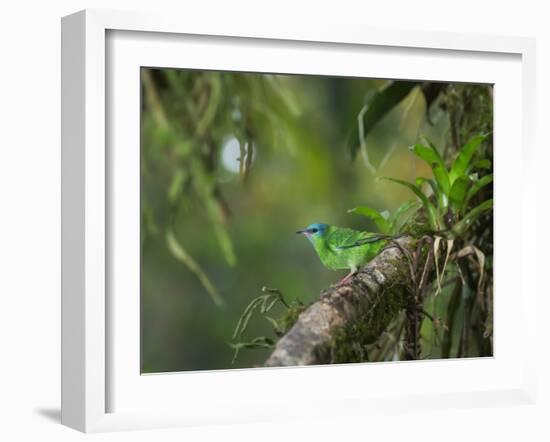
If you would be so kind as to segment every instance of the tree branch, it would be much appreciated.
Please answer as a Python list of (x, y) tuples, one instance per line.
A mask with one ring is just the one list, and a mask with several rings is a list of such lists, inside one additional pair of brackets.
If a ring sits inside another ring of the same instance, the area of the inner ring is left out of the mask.
[(414, 254), (416, 243), (410, 236), (398, 238), (356, 274), (350, 283), (323, 291), (319, 300), (307, 308), (299, 317), (296, 323), (277, 343), (274, 350), (266, 362), (265, 366), (288, 366), (351, 362), (358, 348), (364, 349), (363, 355), (366, 355), (366, 345), (374, 342), (383, 332), (400, 311), (408, 306), (414, 294), (410, 258)]

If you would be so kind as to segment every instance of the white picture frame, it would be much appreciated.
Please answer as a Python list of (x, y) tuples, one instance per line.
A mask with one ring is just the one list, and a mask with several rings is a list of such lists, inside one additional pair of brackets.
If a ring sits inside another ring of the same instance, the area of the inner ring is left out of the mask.
[[(496, 156), (495, 215), (504, 230), (505, 199), (499, 196), (512, 191), (523, 207), (521, 218), (509, 221), (523, 239), (527, 234), (525, 220), (535, 218), (535, 179), (527, 173), (533, 161), (533, 117), (535, 105), (535, 48), (533, 39), (408, 31), (385, 31), (321, 25), (296, 27), (253, 21), (246, 27), (188, 17), (169, 17), (112, 11), (86, 10), (63, 18), (62, 25), (62, 423), (86, 432), (337, 415), (360, 415), (376, 410), (434, 409), (533, 402), (535, 394), (534, 339), (524, 339), (525, 347), (515, 362), (506, 356), (506, 338), (491, 361), (439, 361), (394, 364), (352, 364), (345, 366), (238, 370), (146, 377), (136, 371), (135, 350), (140, 340), (136, 333), (135, 297), (119, 308), (108, 292), (118, 285), (112, 278), (140, 286), (135, 274), (117, 269), (117, 253), (124, 253), (140, 263), (132, 248), (111, 247), (123, 233), (112, 218), (121, 200), (116, 194), (121, 161), (109, 151), (109, 143), (117, 143), (118, 132), (136, 137), (134, 127), (118, 119), (117, 106), (110, 107), (110, 81), (117, 81), (117, 73), (108, 69), (119, 61), (134, 69), (146, 53), (155, 53), (154, 65), (185, 67), (181, 59), (169, 62), (174, 45), (185, 44), (186, 36), (206, 48), (213, 37), (221, 45), (265, 50), (263, 43), (280, 52), (297, 51), (302, 59), (310, 52), (325, 50), (330, 58), (365, 50), (384, 55), (397, 50), (401, 57), (410, 56), (411, 64), (405, 74), (389, 56), (376, 72), (396, 79), (404, 75), (445, 77), (446, 63), (456, 59), (486, 67), (479, 72), (462, 73), (461, 81), (490, 81), (497, 74), (495, 108), (495, 146), (507, 152), (506, 146), (521, 145), (523, 186), (516, 190), (506, 186), (506, 173), (514, 164), (512, 155)], [(536, 306), (533, 269), (522, 259), (521, 278), (513, 283), (521, 295), (515, 306), (524, 314), (514, 318), (523, 331), (519, 339), (534, 335), (535, 325), (527, 313)], [(394, 391), (388, 393), (367, 382), (364, 389), (353, 382), (366, 374), (382, 386), (384, 377), (419, 376), (431, 380), (432, 388), (415, 389), (396, 381)], [(259, 57), (240, 65), (238, 56), (225, 69), (269, 71), (277, 57)], [(508, 336), (506, 316), (513, 304), (503, 301), (495, 315), (496, 340)], [(479, 376), (480, 382), (472, 388), (454, 378), (454, 391), (445, 391), (445, 382), (436, 380), (446, 371), (464, 379)], [(354, 66), (345, 67), (345, 55), (328, 70), (320, 64), (315, 72), (326, 75), (353, 72)], [(521, 258), (534, 251), (535, 243), (518, 240), (514, 253)], [(515, 114), (498, 102), (499, 81), (503, 83), (502, 96), (521, 106)], [(340, 385), (321, 396), (314, 394), (319, 380), (331, 385), (338, 377)], [(133, 196), (136, 190), (135, 168), (123, 176)], [(495, 273), (496, 297), (512, 289)], [(509, 60), (509, 71), (489, 67), (488, 59)], [(284, 384), (292, 387), (288, 404), (275, 396)], [(121, 224), (131, 224), (136, 206), (117, 212), (131, 216)], [(219, 60), (207, 65), (197, 57), (195, 67), (220, 68)], [(521, 127), (504, 124), (520, 111)], [(414, 57), (428, 57), (430, 71)], [(271, 392), (260, 388), (269, 380), (274, 386)], [(115, 120), (116, 129), (107, 130), (106, 123)], [(495, 234), (495, 250), (499, 251), (498, 228)], [(121, 44), (108, 40), (122, 35)], [(260, 394), (272, 397), (270, 401), (262, 402)], [(158, 46), (145, 50), (149, 40)], [(301, 394), (308, 399), (293, 398), (291, 394)], [(120, 315), (122, 306), (130, 320)], [(189, 53), (199, 53), (197, 48), (189, 47)], [(482, 387), (484, 378), (494, 380)], [(250, 394), (235, 394), (250, 389)], [(134, 346), (125, 344), (135, 338)], [(283, 72), (292, 72), (290, 64)]]

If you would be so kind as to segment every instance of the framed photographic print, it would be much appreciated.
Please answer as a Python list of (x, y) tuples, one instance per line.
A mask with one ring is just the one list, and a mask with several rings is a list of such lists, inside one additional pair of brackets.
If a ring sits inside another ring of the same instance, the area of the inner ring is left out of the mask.
[[(63, 131), (62, 422), (85, 432), (332, 415), (366, 414), (373, 410), (455, 407), (531, 402), (535, 380), (529, 361), (535, 324), (528, 319), (535, 295), (530, 266), (517, 266), (528, 250), (524, 220), (535, 207), (529, 174), (523, 174), (523, 187), (516, 187), (518, 163), (527, 171), (531, 160), (531, 127), (534, 95), (533, 42), (527, 39), (342, 28), (273, 28), (251, 24), (246, 27), (105, 11), (85, 11), (63, 18)], [(507, 241), (505, 231), (518, 232), (516, 241)]]

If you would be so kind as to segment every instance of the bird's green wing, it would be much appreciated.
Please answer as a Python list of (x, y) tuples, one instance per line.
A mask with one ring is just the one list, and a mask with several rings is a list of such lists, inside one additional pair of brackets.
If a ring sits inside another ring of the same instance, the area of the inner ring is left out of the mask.
[(392, 236), (383, 234), (357, 231), (350, 229), (339, 229), (332, 234), (328, 239), (331, 246), (338, 250), (349, 249), (384, 240), (391, 239)]
[(332, 230), (327, 237), (326, 242), (329, 248), (336, 252), (347, 249), (378, 241), (383, 238), (383, 235), (355, 230), (342, 227), (333, 227)]

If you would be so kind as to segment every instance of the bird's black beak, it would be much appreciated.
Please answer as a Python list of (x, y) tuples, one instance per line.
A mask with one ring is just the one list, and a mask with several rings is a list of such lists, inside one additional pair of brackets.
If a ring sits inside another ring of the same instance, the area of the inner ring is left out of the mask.
[(307, 230), (299, 230), (294, 233), (298, 234), (302, 234), (307, 232)]

